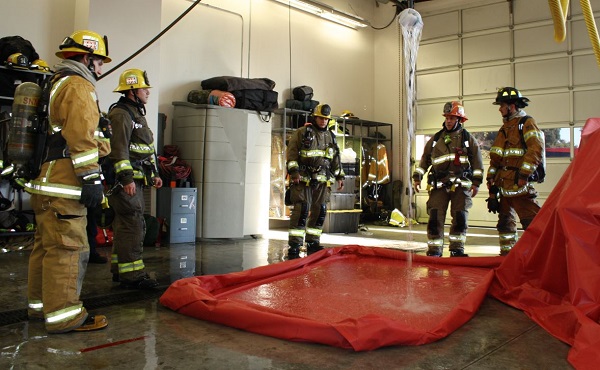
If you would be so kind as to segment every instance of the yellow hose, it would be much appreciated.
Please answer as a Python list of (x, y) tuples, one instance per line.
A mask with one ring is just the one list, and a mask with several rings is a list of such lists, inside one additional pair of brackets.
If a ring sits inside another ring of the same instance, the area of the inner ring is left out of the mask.
[[(569, 0), (548, 0), (554, 25), (554, 38), (556, 42), (563, 42), (566, 37), (566, 21), (569, 3)], [(593, 48), (597, 63), (600, 67), (600, 41), (592, 9), (589, 0), (580, 0), (580, 2), (589, 37)]]
[(589, 0), (580, 0), (581, 5), (584, 16), (589, 37), (593, 48), (597, 63), (600, 67), (600, 42), (598, 34), (597, 28), (594, 17)]
[(554, 38), (556, 42), (563, 42), (566, 37), (566, 19), (568, 10), (569, 0), (548, 0), (553, 20), (554, 26)]

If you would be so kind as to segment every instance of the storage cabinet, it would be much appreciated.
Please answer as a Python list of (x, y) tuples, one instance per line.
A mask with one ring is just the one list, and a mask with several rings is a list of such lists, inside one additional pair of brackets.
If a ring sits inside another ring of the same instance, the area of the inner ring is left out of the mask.
[[(358, 119), (357, 118), (334, 118), (336, 126), (331, 129), (336, 133), (337, 142), (341, 152), (342, 165), (346, 174), (345, 188), (339, 193), (333, 185), (329, 211), (323, 230), (330, 233), (352, 233), (357, 231), (361, 213), (365, 213), (367, 217), (377, 217), (383, 208), (389, 208), (385, 186), (391, 182), (391, 172), (389, 167), (392, 142), (392, 124)], [(289, 220), (289, 208), (284, 205), (285, 188), (287, 184), (286, 175), (286, 149), (291, 133), (308, 121), (310, 112), (285, 108), (276, 110), (273, 121), (271, 155), (271, 189), (269, 214), (272, 219)]]
[(200, 238), (239, 238), (249, 235), (259, 235), (268, 231), (269, 176), (271, 141), (271, 123), (265, 121), (257, 112), (202, 104), (194, 104), (186, 102), (173, 102), (174, 107), (173, 126), (173, 144), (179, 147), (183, 159), (191, 165), (195, 184), (198, 189), (198, 198), (196, 236)]
[(347, 175), (355, 174), (357, 178), (357, 207), (363, 210), (362, 220), (367, 221), (378, 219), (383, 209), (391, 209), (390, 191), (392, 172), (390, 166), (392, 162), (392, 124), (353, 118), (345, 118), (341, 117), (337, 119), (338, 144), (341, 150), (350, 151), (357, 153), (356, 163), (345, 161), (344, 168)]
[(157, 216), (166, 219), (169, 226), (168, 233), (168, 243), (184, 243), (195, 242), (196, 232), (197, 188), (162, 188), (157, 190)]

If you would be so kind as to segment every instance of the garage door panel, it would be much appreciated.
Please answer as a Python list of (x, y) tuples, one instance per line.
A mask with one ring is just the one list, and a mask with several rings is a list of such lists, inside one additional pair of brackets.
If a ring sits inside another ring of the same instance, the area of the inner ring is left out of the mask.
[(504, 32), (502, 33), (492, 34), (480, 36), (464, 38), (463, 41), (463, 60), (464, 64), (489, 61), (500, 60), (504, 59), (508, 60), (511, 56), (510, 49), (510, 32)]
[(600, 91), (596, 90), (597, 91), (582, 91), (574, 92), (574, 117), (575, 121), (584, 121), (591, 117), (598, 117), (599, 115), (598, 102), (600, 102)]
[(463, 32), (469, 32), (478, 31), (501, 27), (505, 26), (508, 27), (510, 18), (509, 17), (509, 6), (505, 3), (501, 3), (484, 6), (476, 7), (464, 10), (462, 16)]
[(514, 44), (515, 52), (515, 56), (518, 57), (547, 54), (561, 52), (565, 52), (569, 46), (567, 42), (558, 43), (554, 41), (554, 29), (552, 25), (546, 25), (544, 26), (522, 29), (518, 29), (514, 31), (515, 37)]
[(459, 75), (458, 71), (451, 71), (447, 72), (429, 74), (417, 75), (417, 80), (416, 84), (417, 90), (417, 100), (445, 97), (450, 96), (459, 96)]
[(426, 104), (419, 104), (417, 107), (417, 126), (420, 131), (435, 132), (441, 129), (442, 125), (444, 121), (444, 117), (442, 116), (443, 106), (444, 103), (428, 103)]
[(594, 55), (585, 55), (581, 56), (573, 56), (573, 81), (575, 87), (582, 85), (591, 84), (596, 84), (600, 83), (600, 73), (590, 73), (590, 71), (598, 70), (597, 62)]
[(526, 90), (527, 89), (562, 87), (569, 85), (569, 78), (568, 57), (563, 58), (535, 61), (515, 64), (515, 79), (517, 88)]
[(417, 57), (417, 64), (421, 70), (422, 69), (439, 68), (449, 66), (457, 66), (459, 64), (459, 47), (458, 40), (452, 40), (450, 41), (440, 42), (432, 44), (426, 44), (419, 46)]
[(533, 94), (527, 94), (527, 91), (521, 90), (524, 96), (528, 97), (531, 101), (525, 109), (528, 114), (534, 117), (538, 124), (549, 123), (563, 123), (568, 124), (570, 121), (568, 108), (570, 100), (569, 92), (549, 94), (541, 94), (537, 95)]
[(424, 26), (422, 32), (422, 40), (427, 40), (447, 36), (460, 34), (459, 33), (458, 11), (454, 11), (446, 13), (424, 17), (423, 18), (423, 22)]
[(463, 74), (463, 87), (465, 95), (470, 95), (486, 93), (495, 93), (499, 87), (511, 85), (511, 72), (510, 65), (506, 64), (507, 65), (502, 65), (487, 67), (468, 69), (464, 69)]
[[(572, 50), (591, 50), (592, 46), (584, 20), (575, 20), (571, 22), (571, 32), (570, 36), (572, 40)], [(600, 24), (600, 17), (595, 17), (596, 24)], [(595, 9), (600, 11), (600, 5)]]
[[(531, 22), (545, 20), (550, 18), (550, 13), (548, 0), (527, 0), (525, 1), (513, 1), (514, 11), (514, 20), (515, 24), (526, 24)], [(578, 1), (574, 1), (579, 6)]]
[(502, 123), (502, 118), (498, 110), (498, 106), (492, 104), (495, 99), (491, 97), (486, 99), (470, 100), (464, 101), (465, 112), (466, 112), (468, 119), (465, 126), (470, 132), (489, 131), (497, 131)]

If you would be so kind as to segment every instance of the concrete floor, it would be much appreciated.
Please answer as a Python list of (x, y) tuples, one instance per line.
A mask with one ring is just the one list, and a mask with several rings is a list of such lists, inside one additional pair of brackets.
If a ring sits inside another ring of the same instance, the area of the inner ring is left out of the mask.
[[(566, 359), (570, 347), (551, 336), (523, 313), (492, 298), (486, 298), (477, 314), (470, 321), (446, 338), (424, 346), (402, 346), (383, 348), (368, 352), (356, 352), (317, 344), (289, 342), (183, 316), (161, 306), (157, 299), (171, 282), (186, 276), (231, 273), (282, 261), (287, 234), (285, 229), (273, 229), (261, 237), (230, 240), (203, 240), (193, 244), (174, 244), (158, 248), (145, 247), (144, 260), (148, 270), (161, 284), (158, 290), (149, 292), (125, 291), (112, 282), (108, 265), (89, 265), (81, 296), (90, 313), (105, 314), (110, 326), (98, 332), (47, 335), (42, 322), (26, 321), (27, 249), (17, 250), (28, 243), (24, 241), (3, 245), (9, 252), (0, 254), (0, 369), (284, 369), (571, 369)], [(327, 234), (322, 237), (323, 244), (330, 246), (354, 244), (409, 249), (422, 254), (426, 248), (425, 224), (402, 228), (367, 225), (367, 229), (354, 234)], [(467, 252), (472, 256), (498, 255), (496, 230), (472, 227), (469, 234)], [(99, 248), (101, 254), (110, 255), (110, 248)]]

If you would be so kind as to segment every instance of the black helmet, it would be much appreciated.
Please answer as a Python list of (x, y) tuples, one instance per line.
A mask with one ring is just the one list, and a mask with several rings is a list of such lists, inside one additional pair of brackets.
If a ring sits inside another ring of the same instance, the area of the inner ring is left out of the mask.
[(521, 95), (521, 94), (516, 88), (512, 87), (503, 87), (498, 90), (497, 96), (495, 100), (494, 105), (500, 105), (501, 103), (514, 104), (519, 108), (523, 108), (528, 106), (529, 99)]

